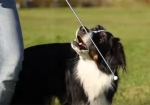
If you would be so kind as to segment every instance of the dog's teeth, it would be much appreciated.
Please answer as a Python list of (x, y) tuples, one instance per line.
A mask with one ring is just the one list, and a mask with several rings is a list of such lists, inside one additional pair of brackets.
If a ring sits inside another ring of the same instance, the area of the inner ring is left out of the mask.
[(79, 45), (82, 45), (82, 43), (79, 43)]

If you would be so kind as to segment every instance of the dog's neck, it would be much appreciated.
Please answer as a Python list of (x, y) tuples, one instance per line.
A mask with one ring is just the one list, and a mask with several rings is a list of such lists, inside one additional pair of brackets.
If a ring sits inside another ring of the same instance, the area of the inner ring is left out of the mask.
[[(77, 69), (76, 75), (80, 82), (83, 87), (84, 90), (86, 95), (87, 95), (90, 102), (94, 102), (95, 99), (101, 97), (103, 97), (105, 93), (108, 89), (108, 88), (112, 88), (113, 75), (108, 75), (102, 72), (98, 68), (96, 63), (94, 62), (96, 61), (90, 60), (85, 60), (80, 58), (78, 62), (76, 68), (77, 66), (76, 71)], [(93, 104), (96, 105), (98, 104)], [(106, 105), (108, 104), (103, 104)]]

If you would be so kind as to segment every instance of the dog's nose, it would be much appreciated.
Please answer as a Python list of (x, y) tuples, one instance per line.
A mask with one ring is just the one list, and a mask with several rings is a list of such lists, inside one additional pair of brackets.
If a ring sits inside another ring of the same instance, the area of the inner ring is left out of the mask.
[(87, 28), (88, 27), (82, 26), (80, 27), (80, 31), (85, 32), (87, 31), (89, 34), (89, 29)]

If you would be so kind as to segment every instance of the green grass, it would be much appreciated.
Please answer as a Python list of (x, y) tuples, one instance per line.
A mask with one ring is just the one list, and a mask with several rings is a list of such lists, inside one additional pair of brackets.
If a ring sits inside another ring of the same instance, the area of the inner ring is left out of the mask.
[[(112, 7), (114, 8), (74, 8), (85, 26), (89, 27), (93, 27), (99, 24), (103, 25), (106, 29), (113, 33), (115, 37), (120, 37), (122, 42), (124, 46), (127, 59), (127, 73), (120, 72), (120, 82), (118, 91), (114, 98), (113, 105), (150, 105), (150, 11), (150, 7), (128, 7), (118, 8)], [(48, 9), (23, 9), (19, 10), (19, 13), (21, 22), (25, 48), (31, 46), (38, 44), (50, 43), (57, 42), (69, 42), (73, 40), (75, 36), (75, 31), (80, 25), (70, 9), (66, 8), (62, 8), (54, 9), (50, 8)]]

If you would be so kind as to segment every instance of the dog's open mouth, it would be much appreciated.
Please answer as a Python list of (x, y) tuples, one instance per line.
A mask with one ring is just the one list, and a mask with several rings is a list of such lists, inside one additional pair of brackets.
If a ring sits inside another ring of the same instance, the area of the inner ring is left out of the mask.
[(73, 41), (73, 44), (81, 50), (88, 50), (87, 46), (86, 45), (82, 39), (81, 36), (77, 35), (77, 37), (75, 41)]

